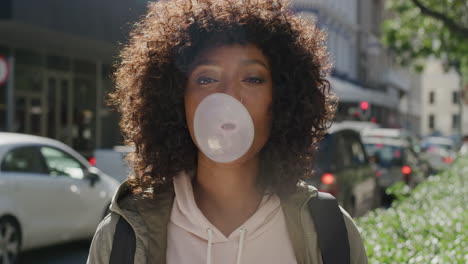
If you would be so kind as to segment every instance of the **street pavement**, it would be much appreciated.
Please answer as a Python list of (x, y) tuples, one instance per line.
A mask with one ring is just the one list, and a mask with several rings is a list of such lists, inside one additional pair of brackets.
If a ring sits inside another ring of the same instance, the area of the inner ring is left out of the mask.
[(90, 241), (78, 241), (80, 242), (75, 242), (34, 250), (21, 253), (20, 258), (18, 264), (82, 264), (86, 263), (86, 261), (90, 244)]

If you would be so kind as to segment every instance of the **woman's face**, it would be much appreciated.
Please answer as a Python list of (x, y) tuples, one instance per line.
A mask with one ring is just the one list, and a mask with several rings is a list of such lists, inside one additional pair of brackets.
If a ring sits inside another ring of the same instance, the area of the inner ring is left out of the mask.
[[(185, 94), (185, 108), (188, 127), (193, 141), (197, 144), (194, 134), (194, 115), (198, 105), (206, 97), (214, 93), (224, 93), (233, 97), (242, 103), (249, 113), (252, 119), (254, 126), (254, 137), (252, 145), (246, 154), (231, 163), (240, 163), (256, 156), (265, 144), (269, 136), (271, 125), (272, 83), (270, 68), (268, 59), (264, 56), (261, 50), (254, 45), (249, 44), (247, 45), (234, 44), (216, 47), (203, 52), (198, 56), (195, 59), (188, 77)], [(198, 155), (204, 155), (201, 151)]]

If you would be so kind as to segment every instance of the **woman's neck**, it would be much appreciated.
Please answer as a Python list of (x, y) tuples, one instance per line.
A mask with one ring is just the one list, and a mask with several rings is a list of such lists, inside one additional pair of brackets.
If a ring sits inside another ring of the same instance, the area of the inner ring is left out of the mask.
[(209, 159), (201, 153), (199, 153), (197, 172), (193, 185), (194, 195), (198, 207), (211, 223), (215, 226), (226, 236), (243, 224), (247, 219), (255, 213), (263, 196), (262, 191), (258, 189), (257, 182), (259, 160), (258, 156), (244, 162), (236, 164), (228, 165), (216, 163)]

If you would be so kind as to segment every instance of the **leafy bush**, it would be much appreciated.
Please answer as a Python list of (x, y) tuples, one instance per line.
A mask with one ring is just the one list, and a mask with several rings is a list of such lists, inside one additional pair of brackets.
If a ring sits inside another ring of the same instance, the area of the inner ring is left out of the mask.
[(458, 159), (450, 169), (438, 175), (430, 177), (424, 182), (420, 184), (409, 194), (403, 186), (394, 186), (392, 192), (399, 199), (388, 209), (378, 209), (357, 220), (358, 227), (360, 226), (370, 263), (422, 263), (427, 264), (444, 263), (468, 263), (468, 157)]

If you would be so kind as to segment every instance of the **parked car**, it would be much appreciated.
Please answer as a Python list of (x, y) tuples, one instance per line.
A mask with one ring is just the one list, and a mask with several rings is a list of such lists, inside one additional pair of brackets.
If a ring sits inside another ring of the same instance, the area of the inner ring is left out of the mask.
[(35, 136), (13, 133), (0, 133), (0, 241), (6, 250), (0, 250), (0, 259), (8, 259), (10, 263), (14, 263), (20, 251), (31, 249), (73, 240), (87, 239), (92, 237), (99, 223), (107, 212), (113, 194), (119, 185), (117, 181), (89, 164), (87, 160), (68, 146), (52, 139)]
[(383, 199), (385, 203), (389, 202), (389, 197), (386, 195), (385, 190), (392, 185), (398, 182), (404, 182), (412, 188), (424, 180), (427, 173), (428, 167), (421, 163), (407, 142), (404, 140), (388, 138), (368, 137), (363, 137), (363, 141), (367, 152), (374, 160), (376, 167), (376, 174)]
[(316, 187), (321, 191), (327, 192), (335, 196), (340, 204), (349, 213), (354, 216), (359, 216), (371, 209), (380, 206), (380, 195), (375, 176), (370, 164), (361, 140), (359, 132), (338, 123), (332, 126), (320, 145), (314, 167), (314, 173), (312, 178), (307, 180), (308, 183)]
[(418, 160), (418, 164), (423, 168), (425, 173), (426, 173), (426, 177), (436, 173), (437, 171), (431, 162), (429, 157), (422, 152), (420, 140), (405, 129), (391, 128), (369, 128), (362, 131), (361, 134), (363, 138), (378, 138), (398, 140), (405, 142), (404, 144), (407, 145), (414, 155)]
[(431, 165), (435, 172), (438, 172), (447, 169), (452, 163), (456, 156), (456, 152), (457, 150), (455, 142), (452, 139), (443, 137), (427, 137), (422, 140), (421, 145), (423, 151), (423, 155), (428, 161)]
[(439, 137), (431, 136), (432, 137), (427, 137), (422, 140), (421, 144), (422, 146), (425, 150), (432, 147), (437, 148), (443, 149), (450, 153), (451, 154), (455, 153), (457, 150), (455, 142), (450, 138), (443, 137)]
[(379, 125), (375, 123), (366, 121), (357, 121), (349, 120), (345, 120), (343, 121), (334, 123), (333, 126), (335, 129), (342, 128), (346, 128), (354, 130), (359, 132), (370, 129), (374, 129), (379, 128)]
[(419, 142), (418, 138), (413, 135), (408, 131), (404, 129), (394, 128), (367, 128), (361, 132), (362, 136), (366, 138), (374, 137), (383, 138), (387, 138), (401, 140), (406, 141), (409, 146), (416, 155), (421, 152), (420, 142)]

